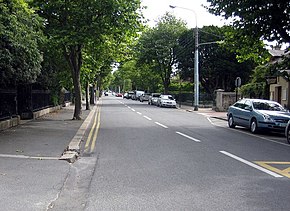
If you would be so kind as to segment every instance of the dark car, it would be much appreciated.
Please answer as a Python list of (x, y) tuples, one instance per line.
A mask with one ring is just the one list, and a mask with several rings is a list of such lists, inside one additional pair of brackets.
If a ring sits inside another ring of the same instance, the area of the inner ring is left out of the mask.
[(242, 126), (250, 129), (251, 132), (254, 133), (258, 132), (260, 129), (280, 131), (280, 132), (284, 132), (288, 122), (290, 119), (290, 112), (282, 107), (280, 104), (274, 101), (258, 99), (243, 99), (238, 101), (233, 105), (229, 107), (227, 115), (228, 117), (228, 127), (233, 128), (236, 126)]

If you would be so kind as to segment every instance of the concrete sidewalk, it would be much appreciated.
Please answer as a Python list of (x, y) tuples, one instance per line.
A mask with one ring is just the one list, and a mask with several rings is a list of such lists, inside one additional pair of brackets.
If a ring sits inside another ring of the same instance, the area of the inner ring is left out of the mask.
[(20, 125), (8, 129), (0, 132), (0, 156), (4, 157), (50, 159), (63, 159), (73, 163), (74, 159), (78, 156), (79, 150), (79, 146), (83, 138), (85, 131), (89, 125), (90, 117), (94, 114), (95, 107), (92, 106), (90, 111), (82, 109), (82, 120), (72, 120), (74, 110), (74, 106), (69, 106), (45, 115), (33, 120), (25, 121), (21, 121)]
[(215, 118), (227, 121), (227, 112), (218, 112), (211, 109), (213, 108), (198, 108), (198, 111), (194, 111), (194, 108), (192, 106), (182, 105), (181, 104), (181, 108), (179, 108), (179, 106), (178, 105), (178, 109), (180, 109), (187, 111), (188, 112), (195, 112), (203, 115), (208, 117)]

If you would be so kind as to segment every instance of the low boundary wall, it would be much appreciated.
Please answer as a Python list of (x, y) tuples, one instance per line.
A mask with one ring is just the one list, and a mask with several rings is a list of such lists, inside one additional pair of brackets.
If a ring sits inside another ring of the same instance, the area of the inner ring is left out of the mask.
[[(0, 121), (0, 131), (16, 126), (20, 124), (20, 116), (19, 116), (6, 120)], [(41, 110), (34, 112), (33, 113), (33, 119), (36, 119), (44, 115), (49, 113), (54, 112), (61, 109), (61, 106), (54, 106), (56, 107), (52, 107)]]

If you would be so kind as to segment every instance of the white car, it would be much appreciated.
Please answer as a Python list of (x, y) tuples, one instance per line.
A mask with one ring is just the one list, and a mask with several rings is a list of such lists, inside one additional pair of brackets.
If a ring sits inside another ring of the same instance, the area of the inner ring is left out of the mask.
[(151, 105), (157, 105), (157, 103), (158, 99), (161, 94), (159, 93), (151, 93), (150, 97), (149, 95), (148, 104)]
[(157, 102), (157, 106), (162, 107), (172, 107), (176, 108), (176, 102), (174, 98), (170, 95), (160, 95), (160, 97), (159, 97)]

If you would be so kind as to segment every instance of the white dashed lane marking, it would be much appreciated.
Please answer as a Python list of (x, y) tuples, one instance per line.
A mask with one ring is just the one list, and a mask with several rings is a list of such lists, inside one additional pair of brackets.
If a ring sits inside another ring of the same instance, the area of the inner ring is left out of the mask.
[(177, 131), (176, 134), (180, 135), (184, 137), (194, 141), (197, 142), (201, 142), (201, 141), (192, 137)]
[(168, 127), (158, 122), (156, 122), (154, 123), (162, 127), (167, 129)]

